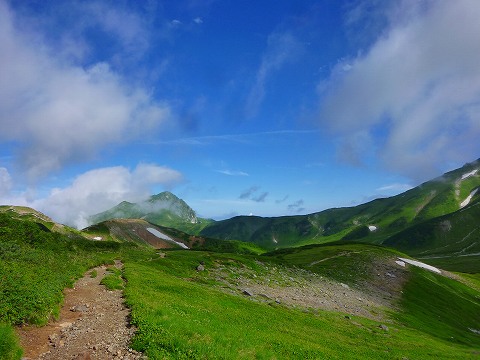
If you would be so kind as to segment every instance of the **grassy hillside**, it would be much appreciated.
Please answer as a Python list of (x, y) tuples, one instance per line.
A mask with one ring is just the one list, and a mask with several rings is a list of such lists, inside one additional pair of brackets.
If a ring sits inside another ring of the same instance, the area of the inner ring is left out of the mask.
[[(477, 292), (453, 280), (440, 278), (420, 270), (409, 271), (407, 291), (399, 303), (400, 308), (384, 323), (335, 311), (322, 311), (310, 308), (294, 307), (276, 303), (273, 299), (252, 298), (240, 292), (225, 291), (223, 283), (216, 279), (218, 268), (226, 268), (231, 277), (237, 281), (247, 274), (255, 279), (261, 278), (267, 267), (279, 265), (270, 265), (263, 256), (260, 263), (254, 258), (195, 252), (170, 252), (166, 258), (145, 262), (127, 262), (125, 274), (128, 280), (126, 292), (127, 303), (132, 307), (132, 320), (140, 328), (132, 343), (135, 348), (144, 351), (151, 359), (203, 358), (216, 359), (289, 358), (296, 359), (323, 358), (368, 359), (401, 358), (424, 359), (430, 358), (455, 359), (473, 358), (480, 343), (480, 338), (467, 328), (479, 323), (480, 306)], [(432, 294), (422, 292), (432, 281), (439, 283)], [(204, 263), (207, 270), (201, 273), (194, 269), (200, 262)], [(452, 321), (456, 316), (466, 316), (462, 324)], [(458, 312), (449, 305), (457, 301), (460, 305)], [(322, 260), (311, 254), (310, 259)], [(142, 281), (148, 276), (149, 283)], [(343, 272), (343, 266), (339, 265), (339, 270)], [(435, 299), (441, 292), (442, 298)], [(443, 317), (436, 317), (442, 311)], [(447, 289), (442, 293), (442, 286)], [(421, 315), (418, 320), (411, 320)]]
[(458, 271), (471, 272), (480, 272), (480, 224), (477, 222), (480, 217), (480, 197), (477, 195), (468, 206), (449, 214), (426, 221), (413, 226), (393, 236), (385, 241), (385, 245), (394, 247), (430, 263), (450, 269)]
[[(266, 251), (264, 249), (255, 244), (232, 240), (222, 240), (188, 234), (178, 229), (161, 226), (156, 225), (141, 219), (113, 219), (93, 225), (83, 230), (83, 233), (88, 235), (91, 239), (115, 241), (122, 243), (132, 243), (143, 246), (150, 246), (156, 249), (171, 249), (180, 248), (179, 243), (186, 245), (189, 249), (198, 250), (205, 250), (230, 253), (255, 254), (260, 254)], [(158, 237), (147, 229), (154, 229), (174, 241), (166, 240)]]
[(50, 317), (58, 316), (59, 306), (63, 298), (63, 289), (73, 285), (75, 279), (81, 276), (86, 270), (95, 265), (110, 262), (119, 250), (119, 244), (110, 242), (98, 242), (90, 241), (78, 235), (74, 236), (67, 236), (57, 232), (53, 232), (41, 222), (36, 222), (26, 218), (18, 219), (18, 213), (11, 211), (6, 213), (0, 213), (0, 336), (0, 358), (4, 359), (15, 358), (20, 354), (16, 340), (12, 333), (12, 326), (26, 323), (42, 325), (46, 323)]
[[(160, 254), (150, 246), (141, 246), (131, 241), (91, 241), (79, 235), (69, 237), (52, 231), (42, 224), (5, 213), (0, 216), (0, 359), (20, 359), (20, 350), (11, 326), (24, 323), (44, 324), (48, 318), (57, 314), (62, 298), (62, 289), (72, 285), (74, 280), (90, 267), (120, 258), (124, 262), (125, 300), (132, 311), (131, 320), (138, 330), (130, 345), (153, 359), (258, 359), (285, 358), (420, 359), (434, 358), (451, 359), (469, 359), (479, 355), (480, 337), (476, 332), (480, 321), (480, 295), (477, 276), (464, 277), (463, 283), (410, 266), (403, 267), (394, 262), (401, 253), (378, 246), (357, 243), (316, 245), (281, 250), (261, 255), (230, 254), (209, 251), (167, 250)], [(172, 229), (171, 236), (188, 236)], [(203, 265), (204, 271), (197, 270), (199, 263)]]

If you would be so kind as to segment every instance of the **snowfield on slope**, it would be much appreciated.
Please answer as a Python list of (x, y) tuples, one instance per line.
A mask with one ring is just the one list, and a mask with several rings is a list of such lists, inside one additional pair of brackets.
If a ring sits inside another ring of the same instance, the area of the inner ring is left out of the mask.
[(465, 180), (467, 178), (475, 175), (478, 171), (478, 169), (476, 169), (468, 173), (462, 175), (461, 180)]
[(186, 245), (180, 242), (178, 242), (174, 240), (170, 237), (168, 235), (164, 234), (157, 230), (153, 228), (147, 228), (146, 230), (157, 237), (161, 239), (169, 241), (174, 243), (180, 246), (185, 249), (189, 249)]
[(474, 189), (464, 201), (460, 204), (460, 208), (462, 208), (469, 204), (473, 196), (477, 193), (478, 189), (477, 187), (476, 189)]
[(441, 270), (437, 268), (427, 264), (423, 263), (422, 262), (404, 258), (398, 258), (399, 260), (412, 265), (419, 267), (441, 274)]

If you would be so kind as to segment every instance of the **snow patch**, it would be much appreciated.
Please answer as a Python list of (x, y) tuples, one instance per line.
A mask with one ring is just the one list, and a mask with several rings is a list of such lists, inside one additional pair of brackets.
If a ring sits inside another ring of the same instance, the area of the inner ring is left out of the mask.
[(440, 270), (437, 268), (427, 264), (423, 263), (422, 262), (404, 258), (398, 258), (399, 260), (412, 265), (426, 269), (430, 271), (435, 272), (441, 274), (441, 270)]
[(398, 260), (394, 262), (400, 266), (405, 267), (406, 265), (406, 263), (404, 261)]
[(180, 242), (178, 242), (174, 240), (170, 237), (168, 235), (164, 234), (157, 230), (153, 228), (147, 228), (146, 230), (150, 232), (152, 234), (161, 239), (169, 241), (174, 243), (180, 246), (185, 249), (189, 249), (186, 245)]
[(273, 236), (273, 241), (276, 245), (278, 243), (277, 239), (274, 237)]
[(465, 180), (467, 178), (475, 175), (478, 171), (478, 169), (476, 169), (468, 173), (462, 175), (461, 180)]
[(102, 237), (98, 236), (97, 236), (93, 238), (93, 240), (97, 240), (98, 241), (102, 240)]
[(371, 232), (373, 232), (377, 230), (377, 227), (373, 225), (369, 225), (368, 227)]
[(476, 189), (474, 189), (464, 201), (460, 204), (460, 208), (462, 208), (469, 204), (473, 196), (477, 193), (478, 189), (477, 187)]

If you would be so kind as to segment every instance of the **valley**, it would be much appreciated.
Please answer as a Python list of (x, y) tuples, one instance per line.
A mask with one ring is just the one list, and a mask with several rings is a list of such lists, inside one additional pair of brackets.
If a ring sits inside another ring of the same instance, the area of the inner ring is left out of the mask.
[[(124, 203), (93, 218), (97, 221), (85, 229), (77, 230), (58, 223), (33, 209), (8, 205), (0, 207), (0, 359), (13, 359), (113, 358), (132, 359), (296, 359), (339, 358), (366, 359), (474, 359), (480, 357), (480, 276), (478, 218), (480, 177), (475, 162), (392, 198), (378, 199), (355, 207), (331, 209), (309, 215), (272, 218), (245, 216), (219, 221), (198, 218), (185, 202), (168, 192), (153, 196), (142, 204)], [(94, 297), (72, 304), (70, 294), (83, 287), (82, 282), (90, 284)], [(102, 327), (97, 321), (116, 313), (128, 319), (124, 330), (110, 328), (121, 320), (110, 320)], [(109, 294), (118, 296), (114, 307), (103, 308)], [(121, 346), (117, 349), (107, 336), (118, 333)], [(34, 352), (30, 336), (43, 343)], [(59, 330), (59, 325), (67, 322), (69, 330)], [(84, 306), (80, 312), (71, 311), (75, 306)]]

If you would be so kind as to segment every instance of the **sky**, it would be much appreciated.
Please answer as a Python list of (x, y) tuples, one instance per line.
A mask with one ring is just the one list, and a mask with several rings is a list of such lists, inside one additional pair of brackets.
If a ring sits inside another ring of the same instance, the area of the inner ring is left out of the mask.
[(135, 1), (106, 1), (0, 0), (0, 203), (30, 206), (60, 222), (81, 228), (87, 225), (87, 216), (105, 210), (124, 200), (136, 202), (167, 189), (183, 199), (201, 216), (219, 220), (239, 215), (278, 216), (314, 213), (332, 207), (353, 206), (376, 198), (395, 195), (480, 157), (480, 3), (476, 0), (310, 0), (243, 1), (223, 0)]

